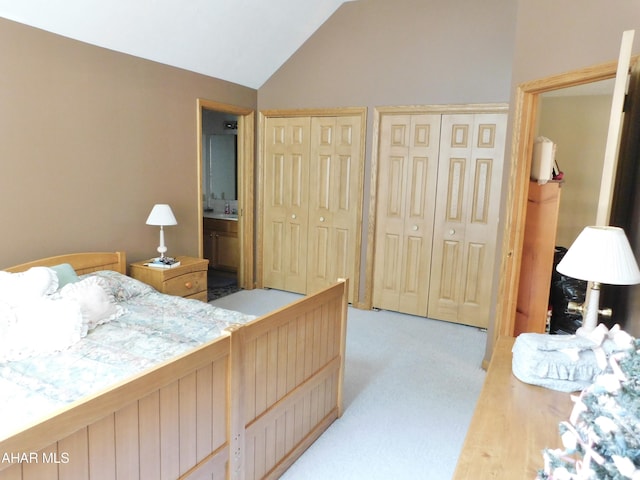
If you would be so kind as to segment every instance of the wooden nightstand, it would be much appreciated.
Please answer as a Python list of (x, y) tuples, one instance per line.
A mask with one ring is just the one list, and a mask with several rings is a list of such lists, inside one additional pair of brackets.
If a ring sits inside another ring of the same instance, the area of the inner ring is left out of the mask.
[(208, 260), (198, 258), (183, 256), (179, 256), (175, 258), (180, 261), (180, 266), (167, 269), (150, 267), (144, 265), (148, 260), (141, 261), (130, 264), (130, 276), (147, 284), (153, 287), (162, 293), (200, 300), (207, 303), (207, 280)]

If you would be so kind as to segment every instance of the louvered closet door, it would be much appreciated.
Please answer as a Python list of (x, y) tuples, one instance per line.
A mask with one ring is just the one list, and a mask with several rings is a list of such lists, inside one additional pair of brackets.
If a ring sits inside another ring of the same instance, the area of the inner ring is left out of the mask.
[(265, 123), (264, 182), (264, 219), (263, 278), (264, 286), (300, 293), (306, 293), (307, 287), (308, 200), (310, 131), (310, 121), (308, 117), (279, 118), (269, 117)]
[[(346, 117), (312, 117), (311, 122), (311, 144), (309, 198), (309, 240), (307, 269), (308, 275), (308, 293), (312, 293), (331, 284), (339, 278), (354, 278), (356, 257), (359, 253), (358, 225), (361, 220), (362, 176), (362, 165), (360, 151), (362, 122), (360, 116)], [(353, 290), (355, 282), (350, 282), (349, 302), (354, 300)]]
[(434, 230), (434, 239), (428, 313), (428, 317), (488, 328), (493, 272), (496, 250), (497, 229), (506, 127), (506, 114), (474, 114), (470, 115), (443, 115), (440, 148), (440, 159), (438, 179), (438, 194)]
[(373, 307), (426, 316), (429, 287), (430, 260), (432, 247), (432, 227), (434, 218), (440, 129), (440, 115), (383, 115), (380, 126), (378, 181), (376, 213)]

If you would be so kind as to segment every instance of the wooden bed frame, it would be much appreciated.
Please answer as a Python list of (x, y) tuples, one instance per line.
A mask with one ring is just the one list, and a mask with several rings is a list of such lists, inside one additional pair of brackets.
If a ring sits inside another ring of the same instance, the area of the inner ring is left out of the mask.
[[(224, 335), (185, 354), (94, 395), (77, 401), (0, 442), (0, 479), (100, 479), (131, 478), (154, 479), (245, 479), (278, 478), (295, 460), (342, 412), (342, 400), (348, 283), (341, 281), (330, 287), (243, 325), (230, 328)], [(33, 266), (70, 263), (79, 274), (105, 269), (126, 273), (125, 253), (66, 254), (5, 269), (12, 272), (23, 271)]]

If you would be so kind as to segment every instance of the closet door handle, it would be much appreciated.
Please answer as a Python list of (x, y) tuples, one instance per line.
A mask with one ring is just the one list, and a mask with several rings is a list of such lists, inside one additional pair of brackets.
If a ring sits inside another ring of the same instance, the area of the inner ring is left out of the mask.
[(291, 217), (292, 219), (296, 219), (296, 214), (292, 214)]
[(455, 235), (455, 233), (456, 233), (454, 229), (450, 229), (449, 234), (451, 235)]
[(413, 231), (418, 231), (419, 227), (417, 225), (413, 225), (412, 228)]
[(319, 219), (320, 222), (324, 222), (325, 220), (325, 219), (322, 215)]

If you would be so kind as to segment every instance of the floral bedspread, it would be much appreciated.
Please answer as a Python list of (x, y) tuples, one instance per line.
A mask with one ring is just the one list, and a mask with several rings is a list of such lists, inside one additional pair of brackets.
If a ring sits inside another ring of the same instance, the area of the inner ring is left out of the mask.
[(87, 395), (92, 394), (217, 337), (230, 325), (250, 321), (254, 316), (215, 307), (200, 301), (161, 294), (145, 284), (116, 272), (102, 271), (89, 275), (98, 275), (107, 281), (110, 290), (116, 300), (126, 311), (123, 315), (90, 331), (83, 339), (62, 352), (31, 357), (15, 361), (0, 363), (0, 440), (62, 407)]

